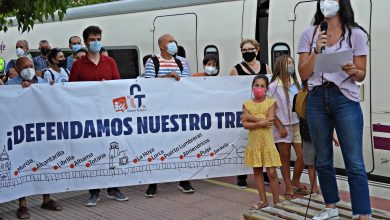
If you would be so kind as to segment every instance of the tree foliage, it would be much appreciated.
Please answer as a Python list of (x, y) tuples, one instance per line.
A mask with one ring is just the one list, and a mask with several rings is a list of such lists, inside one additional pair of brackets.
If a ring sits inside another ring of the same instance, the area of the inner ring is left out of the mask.
[[(0, 31), (7, 31), (9, 25), (15, 25), (15, 21), (18, 28), (18, 30), (22, 32), (29, 31), (33, 28), (36, 21), (42, 23), (46, 20), (50, 19), (54, 20), (58, 14), (58, 20), (62, 20), (68, 8), (99, 3), (113, 1), (111, 0), (0, 0)], [(16, 20), (10, 18), (15, 16)]]
[(89, 5), (103, 3), (112, 1), (114, 0), (70, 0), (69, 7), (75, 7)]

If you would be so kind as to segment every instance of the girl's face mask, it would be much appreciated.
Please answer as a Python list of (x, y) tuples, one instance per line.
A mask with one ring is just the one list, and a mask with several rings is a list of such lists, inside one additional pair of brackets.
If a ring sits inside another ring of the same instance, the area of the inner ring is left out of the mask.
[(256, 99), (257, 98), (263, 98), (266, 94), (266, 88), (256, 87), (253, 88), (253, 93)]

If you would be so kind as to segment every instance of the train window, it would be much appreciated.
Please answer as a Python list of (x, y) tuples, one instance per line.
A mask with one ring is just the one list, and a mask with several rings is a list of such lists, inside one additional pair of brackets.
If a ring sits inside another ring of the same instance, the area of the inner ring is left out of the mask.
[(204, 56), (211, 54), (216, 56), (219, 57), (219, 52), (217, 47), (213, 45), (208, 45), (207, 47), (206, 45), (204, 52)]
[(139, 75), (139, 54), (137, 48), (133, 47), (130, 47), (125, 49), (122, 47), (104, 47), (108, 50), (108, 55), (116, 61), (118, 69), (121, 79), (126, 79), (137, 78)]
[(272, 62), (272, 67), (274, 67), (274, 65), (278, 57), (282, 55), (290, 55), (290, 50), (289, 46), (285, 43), (277, 43), (272, 46), (271, 56)]
[[(213, 45), (209, 45), (205, 47), (204, 52), (204, 56), (211, 55), (213, 55), (217, 57), (218, 61), (218, 63), (220, 63), (219, 58), (219, 52), (217, 47)], [(220, 73), (219, 72), (219, 69), (221, 68), (217, 67), (218, 68), (218, 72), (216, 74)], [(203, 59), (202, 60), (203, 62)]]

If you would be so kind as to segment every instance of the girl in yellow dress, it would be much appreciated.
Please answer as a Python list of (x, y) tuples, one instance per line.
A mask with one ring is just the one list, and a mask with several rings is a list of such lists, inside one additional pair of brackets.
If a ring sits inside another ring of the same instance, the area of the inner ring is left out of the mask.
[(260, 201), (251, 207), (254, 209), (259, 209), (268, 206), (264, 185), (264, 181), (262, 171), (265, 166), (270, 182), (274, 205), (279, 202), (279, 197), (278, 180), (276, 168), (281, 166), (280, 156), (279, 155), (274, 142), (272, 125), (274, 124), (275, 110), (274, 99), (266, 97), (266, 93), (269, 83), (268, 78), (264, 75), (258, 75), (253, 79), (252, 86), (252, 90), (254, 98), (245, 102), (243, 106), (243, 113), (242, 117), (243, 127), (249, 130), (247, 147), (245, 153), (245, 166), (253, 167), (256, 183), (260, 197)]

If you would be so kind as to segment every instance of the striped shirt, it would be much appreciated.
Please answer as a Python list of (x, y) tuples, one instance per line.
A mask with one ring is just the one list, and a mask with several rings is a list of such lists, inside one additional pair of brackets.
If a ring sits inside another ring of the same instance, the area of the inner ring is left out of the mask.
[[(181, 73), (180, 69), (175, 61), (174, 57), (170, 60), (166, 60), (161, 57), (161, 55), (157, 55), (160, 65), (157, 76), (158, 77), (164, 76), (172, 72), (174, 72), (178, 73), (180, 77), (187, 77), (188, 75), (188, 70), (185, 62), (181, 61), (183, 67), (183, 71)], [(156, 78), (155, 67), (152, 59), (150, 57), (146, 63), (144, 77), (147, 78)]]

